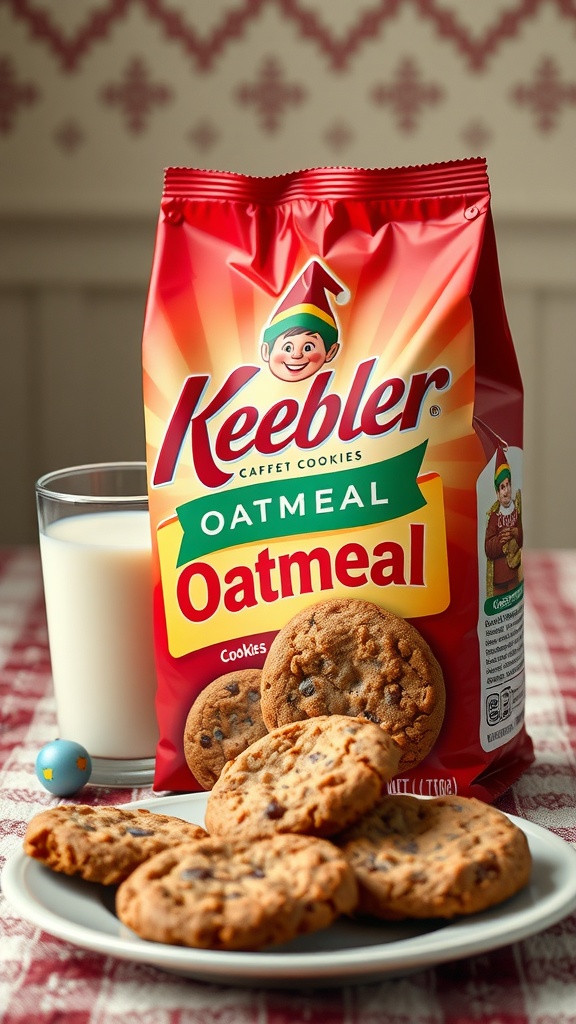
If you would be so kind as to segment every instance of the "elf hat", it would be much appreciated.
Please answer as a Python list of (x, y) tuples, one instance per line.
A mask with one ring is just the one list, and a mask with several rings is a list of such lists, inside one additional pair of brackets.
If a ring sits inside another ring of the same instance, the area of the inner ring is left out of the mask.
[(494, 482), (495, 490), (498, 491), (498, 489), (503, 480), (507, 478), (511, 480), (511, 471), (509, 463), (502, 447), (499, 446), (496, 453), (496, 458), (494, 478)]
[(301, 328), (302, 332), (311, 332), (320, 334), (327, 350), (338, 340), (338, 325), (328, 295), (332, 295), (341, 305), (350, 299), (349, 291), (337, 280), (325, 266), (316, 259), (312, 259), (293, 283), (276, 308), (263, 332), (262, 341), (271, 346), (279, 335), (294, 327)]

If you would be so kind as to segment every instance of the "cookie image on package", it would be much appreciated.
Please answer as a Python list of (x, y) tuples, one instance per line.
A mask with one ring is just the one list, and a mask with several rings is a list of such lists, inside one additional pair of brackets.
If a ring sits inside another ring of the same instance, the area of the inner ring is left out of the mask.
[(225, 674), (215, 679), (204, 688), (191, 707), (186, 720), (183, 744), (186, 761), (192, 773), (203, 788), (209, 791), (219, 777), (225, 763), (236, 756), (249, 745), (268, 732), (262, 717), (260, 698), (261, 669), (243, 669), (238, 671)]
[(335, 834), (356, 820), (377, 802), (397, 769), (399, 749), (392, 739), (373, 723), (335, 714), (281, 726), (257, 741), (226, 765), (208, 797), (205, 820), (209, 835), (233, 836), (248, 839), (289, 832), (323, 837)]
[(370, 602), (337, 598), (318, 603), (298, 613), (277, 634), (266, 657), (261, 682), (263, 718), (269, 730), (292, 721), (330, 714), (364, 717), (380, 726), (394, 738), (401, 750), (399, 773), (410, 770), (426, 757), (436, 742), (443, 722), (445, 707), (445, 686), (442, 670), (428, 644), (416, 629), (402, 618)]
[(121, 921), (143, 938), (159, 942), (219, 950), (256, 950), (325, 928), (340, 914), (351, 912), (356, 906), (357, 888), (353, 872), (340, 851), (326, 840), (296, 835), (279, 835), (255, 842), (209, 838), (167, 850), (141, 866), (121, 885), (116, 895), (116, 911)]
[(69, 804), (48, 808), (35, 816), (28, 825), (23, 844), (25, 853), (55, 871), (105, 885), (119, 884), (137, 867), (151, 857), (169, 847), (206, 836), (206, 831), (201, 827), (172, 816), (157, 814), (144, 809), (126, 809), (119, 807), (97, 807)]
[(522, 830), (497, 809), (474, 798), (444, 797), (427, 800), (409, 796), (388, 796), (359, 823), (335, 840), (351, 864), (359, 885), (359, 912), (383, 919), (422, 918), (448, 918), (475, 913), (497, 904), (512, 896), (528, 883), (531, 871), (531, 857), (527, 840)]

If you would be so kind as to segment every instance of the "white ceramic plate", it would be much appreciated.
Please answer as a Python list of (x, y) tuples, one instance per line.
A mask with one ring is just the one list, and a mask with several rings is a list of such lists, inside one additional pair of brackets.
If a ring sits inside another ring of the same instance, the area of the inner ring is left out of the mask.
[[(363, 983), (405, 974), (441, 963), (489, 951), (530, 936), (558, 922), (576, 908), (576, 851), (563, 840), (535, 824), (510, 816), (527, 836), (534, 862), (530, 885), (511, 899), (491, 910), (452, 922), (362, 923), (341, 919), (329, 929), (259, 953), (207, 951), (153, 943), (138, 938), (118, 921), (114, 913), (114, 891), (52, 872), (18, 851), (7, 861), (2, 878), (3, 890), (8, 901), (21, 916), (53, 935), (81, 947), (130, 961), (148, 964), (198, 980), (257, 987), (328, 986)], [(152, 798), (129, 805), (174, 815), (203, 825), (206, 794)]]

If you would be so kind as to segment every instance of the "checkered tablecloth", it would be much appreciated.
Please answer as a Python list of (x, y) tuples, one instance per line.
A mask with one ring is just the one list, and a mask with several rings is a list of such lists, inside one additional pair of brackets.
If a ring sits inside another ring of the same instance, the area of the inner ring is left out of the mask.
[[(19, 918), (0, 895), (0, 1021), (4, 1024), (257, 1024), (473, 1024), (576, 1024), (576, 914), (536, 936), (494, 952), (375, 984), (322, 991), (272, 991), (211, 985), (179, 978), (152, 968), (85, 951), (64, 943)], [(500, 807), (546, 827), (573, 844), (576, 837), (576, 552), (533, 553), (526, 556), (527, 603), (526, 607), (527, 721), (537, 752), (536, 762), (498, 802)], [(41, 808), (56, 802), (36, 781), (34, 766), (37, 751), (56, 734), (38, 556), (34, 549), (0, 551), (0, 872), (6, 857), (21, 844), (27, 821)], [(89, 789), (81, 795), (84, 802), (126, 802), (148, 795), (149, 791)]]

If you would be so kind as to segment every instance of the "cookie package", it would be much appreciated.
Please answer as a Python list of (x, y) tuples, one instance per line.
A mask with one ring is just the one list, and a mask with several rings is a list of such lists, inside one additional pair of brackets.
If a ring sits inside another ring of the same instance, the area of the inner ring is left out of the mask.
[[(503, 302), (486, 161), (476, 158), (397, 169), (313, 168), (270, 177), (173, 167), (165, 171), (143, 336), (144, 403), (154, 579), (154, 634), (158, 674), (155, 790), (189, 792), (203, 789), (186, 760), (183, 737), (191, 707), (209, 684), (230, 672), (261, 669), (269, 689), (265, 707), (280, 722), (326, 713), (349, 713), (375, 721), (386, 708), (386, 726), (406, 744), (404, 766), (388, 785), (388, 793), (435, 797), (458, 794), (492, 802), (533, 760), (533, 746), (525, 727), (524, 608), (522, 501), (523, 387)], [(339, 628), (332, 632), (326, 601), (338, 605)], [(214, 737), (202, 737), (203, 748), (223, 739), (216, 722)], [(331, 697), (323, 704), (318, 695), (328, 679)], [(386, 618), (407, 624), (387, 633)], [(282, 630), (282, 651), (268, 654)], [(343, 687), (351, 698), (341, 706)]]

